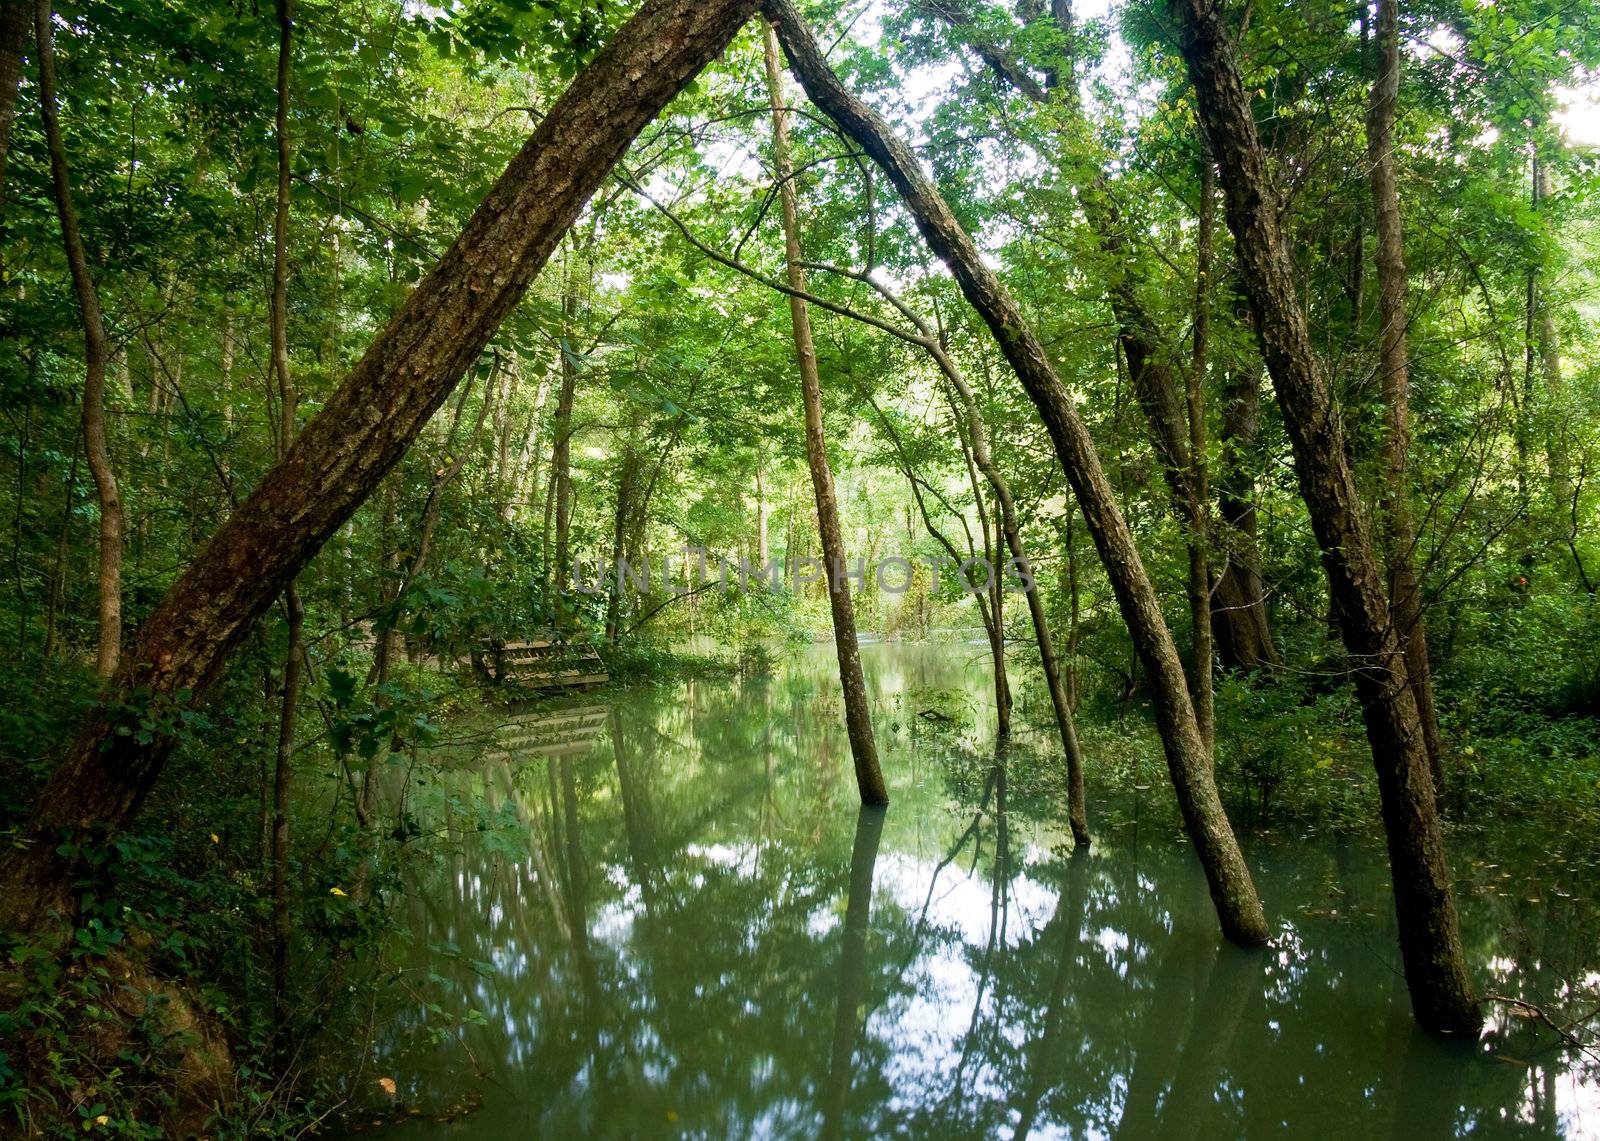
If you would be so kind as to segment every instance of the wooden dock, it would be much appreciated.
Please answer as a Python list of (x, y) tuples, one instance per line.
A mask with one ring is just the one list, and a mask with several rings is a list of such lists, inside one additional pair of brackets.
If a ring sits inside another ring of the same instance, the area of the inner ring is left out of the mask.
[(573, 642), (556, 639), (538, 639), (526, 641), (486, 644), (483, 651), (484, 666), (491, 680), (498, 684), (509, 684), (526, 691), (556, 691), (587, 688), (609, 682), (609, 674), (595, 647), (587, 642)]

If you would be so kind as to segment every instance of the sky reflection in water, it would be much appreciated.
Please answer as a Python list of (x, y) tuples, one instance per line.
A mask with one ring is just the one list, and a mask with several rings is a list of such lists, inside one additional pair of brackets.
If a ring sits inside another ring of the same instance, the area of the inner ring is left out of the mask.
[[(998, 764), (980, 729), (940, 730), (916, 716), (932, 690), (964, 690), (981, 726), (986, 712), (985, 671), (960, 647), (868, 646), (864, 653), (894, 803), (885, 814), (857, 811), (828, 650), (802, 654), (771, 680), (703, 682), (628, 696), (558, 722), (511, 717), (488, 754), (456, 777), (491, 806), (485, 818), (450, 817), (461, 843), (412, 889), (415, 943), (459, 951), (459, 961), (425, 960), (445, 980), (428, 994), (452, 1018), (475, 1006), (486, 1020), (435, 1046), (425, 1042), (440, 1018), (420, 1004), (403, 1010), (376, 1065), (398, 1083), (400, 1101), (432, 1111), (476, 1086), (484, 1106), (450, 1125), (415, 1122), (404, 1135), (507, 1136), (1319, 1137), (1600, 1136), (1600, 1086), (1595, 1059), (1554, 1049), (1552, 1034), (1495, 1010), (1492, 1048), (1450, 1049), (1413, 1032), (1397, 962), (1382, 848), (1325, 838), (1251, 843), (1249, 855), (1278, 934), (1267, 953), (1241, 953), (1220, 942), (1202, 876), (1154, 786), (1139, 803), (1090, 788), (1098, 845), (1087, 858), (1068, 854), (1049, 751), (1022, 746)], [(1568, 980), (1600, 984), (1592, 874), (1566, 887), (1577, 899), (1525, 903), (1549, 870), (1497, 849), (1498, 871), (1479, 873), (1468, 839), (1456, 843), (1467, 943), (1485, 989), (1549, 999)]]

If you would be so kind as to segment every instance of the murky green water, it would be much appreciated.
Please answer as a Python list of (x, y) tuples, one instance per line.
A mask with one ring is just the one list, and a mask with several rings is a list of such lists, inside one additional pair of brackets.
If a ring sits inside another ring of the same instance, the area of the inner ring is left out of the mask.
[[(372, 1071), (396, 1081), (398, 1103), (434, 1113), (474, 1089), (482, 1107), (447, 1124), (415, 1119), (401, 1135), (488, 1138), (842, 1136), (1305, 1137), (1600, 1136), (1600, 1060), (1562, 1049), (1551, 1032), (1495, 1006), (1487, 1043), (1451, 1050), (1413, 1032), (1397, 961), (1382, 851), (1369, 841), (1259, 839), (1248, 852), (1278, 934), (1270, 951), (1249, 955), (1220, 943), (1200, 872), (1162, 807), (1163, 785), (1118, 796), (1095, 789), (1100, 842), (1087, 858), (1069, 855), (1048, 776), (1027, 749), (998, 766), (978, 730), (936, 726), (916, 714), (955, 689), (985, 724), (985, 674), (976, 648), (873, 646), (864, 653), (894, 802), (885, 814), (858, 814), (827, 648), (801, 655), (770, 680), (689, 683), (563, 714), (508, 720), (477, 772), (500, 827), (460, 835), (453, 854), (413, 890), (415, 939), (460, 959), (426, 959), (446, 982), (418, 982)], [(1600, 983), (1593, 865), (1557, 854), (1537, 836), (1457, 837), (1466, 939), (1485, 988), (1546, 999)], [(482, 1011), (482, 1025), (455, 1026), (467, 1008)]]

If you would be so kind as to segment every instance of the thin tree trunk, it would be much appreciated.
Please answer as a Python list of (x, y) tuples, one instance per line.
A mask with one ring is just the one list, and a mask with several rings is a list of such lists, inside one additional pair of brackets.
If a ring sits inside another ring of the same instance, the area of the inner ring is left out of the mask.
[[(479, 354), (546, 262), (550, 252), (641, 129), (726, 45), (755, 9), (757, 0), (647, 0), (554, 104), (438, 265), (423, 279), (291, 449), (198, 554), (149, 616), (117, 680), (124, 703), (140, 692), (185, 702), (203, 694), (253, 625), (329, 537), (373, 491)], [(0, 867), (0, 893), (11, 930), (40, 930), (52, 912), (70, 913), (75, 862), (59, 854), (64, 836), (89, 845), (127, 825), (158, 777), (173, 740), (163, 732), (147, 743), (119, 733), (116, 706), (94, 712), (38, 797), (25, 843), (10, 847)]]
[[(833, 479), (827, 458), (820, 384), (807, 304), (802, 298), (789, 296), (796, 357), (805, 408), (806, 455), (814, 489), (847, 726), (860, 797), (864, 805), (887, 805), (888, 793), (878, 760), (860, 655)], [(792, 289), (805, 291), (806, 281), (799, 232), (797, 200), (789, 151), (788, 111), (784, 102), (777, 40), (770, 26), (764, 25), (766, 69), (773, 123), (775, 173), (780, 186), (788, 281)]]
[(1155, 692), (1155, 709), (1171, 776), (1188, 832), (1203, 866), (1225, 936), (1239, 944), (1260, 945), (1269, 937), (1265, 914), (1216, 789), (1209, 754), (1199, 733), (1178, 654), (1146, 573), (1090, 437), (1034, 332), (905, 144), (893, 136), (883, 119), (843, 89), (789, 0), (766, 0), (764, 11), (776, 23), (791, 65), (812, 99), (886, 171), (910, 209), (926, 241), (952, 271), (969, 302), (979, 311), (1042, 417), (1059, 460), (1087, 520), (1138, 652), (1147, 663)]
[(759, 566), (765, 567), (770, 559), (769, 538), (769, 527), (770, 507), (766, 493), (764, 466), (764, 461), (758, 450), (756, 459), (755, 482), (757, 505), (757, 553)]
[(601, 577), (609, 579), (609, 585), (605, 626), (605, 639), (614, 644), (620, 639), (620, 621), (624, 575), (621, 569), (626, 553), (625, 546), (632, 514), (638, 462), (634, 437), (630, 435), (626, 442), (619, 466), (618, 485), (615, 509), (609, 575)]
[(1256, 331), (1292, 443), (1301, 490), (1319, 543), (1343, 639), (1350, 658), (1377, 774), (1390, 858), (1403, 961), (1415, 1013), (1422, 1026), (1440, 1033), (1475, 1033), (1483, 1021), (1467, 971), (1427, 755), (1402, 646), (1391, 619), (1382, 570), (1348, 458), (1342, 418), (1314, 350), (1296, 293), (1293, 268), (1278, 225), (1279, 204), (1269, 182), (1250, 106), (1232, 56), (1230, 33), (1212, 0), (1173, 0), (1171, 9), (1211, 150), (1220, 167), (1228, 220), (1256, 322)]
[[(1000, 561), (996, 557), (996, 539), (991, 528), (971, 444), (968, 439), (967, 416), (952, 403), (952, 411), (956, 417), (956, 435), (962, 454), (978, 516), (979, 531), (983, 541), (983, 558), (990, 571), (987, 585), (982, 594), (987, 596), (988, 616), (984, 624), (990, 645), (996, 706), (996, 737), (1002, 744), (1009, 738), (1012, 700), (1006, 663), (1003, 599), (1000, 577)], [(970, 588), (963, 575), (963, 586)]]
[[(304, 662), (303, 630), (305, 614), (294, 579), (283, 590), (287, 622), (287, 644), (273, 784), (271, 855), (271, 881), (273, 924), (273, 1000), (275, 1033), (280, 1050), (287, 1039), (291, 926), (288, 881), (290, 849), (289, 807), (293, 780), (293, 759), (301, 676)], [(278, 452), (280, 461), (287, 454), (295, 434), (298, 396), (291, 377), (287, 341), (287, 255), (292, 147), (288, 132), (289, 88), (293, 41), (294, 0), (278, 0), (279, 39), (275, 125), (277, 149), (277, 179), (273, 238), (274, 262), (270, 317), (270, 353), (279, 396)]]
[[(1535, 335), (1543, 383), (1542, 399), (1535, 402), (1539, 412), (1537, 418), (1543, 425), (1551, 488), (1550, 497), (1556, 514), (1564, 513), (1573, 496), (1574, 486), (1571, 472), (1570, 421), (1572, 411), (1568, 406), (1567, 389), (1562, 370), (1559, 339), (1548, 291), (1540, 287), (1536, 268), (1532, 287)], [(1536, 154), (1532, 166), (1532, 204), (1536, 213), (1544, 213), (1544, 204), (1552, 194), (1549, 163)]]
[(1369, 179), (1375, 214), (1376, 268), (1379, 308), (1381, 389), (1385, 407), (1386, 433), (1383, 445), (1385, 488), (1382, 515), (1388, 567), (1390, 608), (1406, 656), (1406, 672), (1414, 698), (1437, 798), (1444, 793), (1443, 746), (1437, 718), (1421, 598), (1421, 586), (1415, 568), (1416, 529), (1412, 518), (1409, 468), (1410, 434), (1406, 295), (1407, 275), (1403, 254), (1403, 235), (1395, 173), (1393, 125), (1400, 81), (1398, 0), (1378, 0), (1376, 38), (1378, 66), (1367, 115)]
[(58, 621), (64, 587), (75, 494), (82, 447), (82, 436), (75, 434), (74, 447), (65, 486), (65, 501), (47, 593), (44, 640), (41, 655), (39, 679), (42, 683), (54, 656)]
[(513, 490), (505, 516), (506, 523), (513, 522), (529, 504), (525, 501), (529, 491), (535, 484), (538, 448), (541, 437), (541, 422), (550, 387), (550, 369), (545, 369), (536, 389), (528, 426), (516, 463), (513, 476)]
[[(1171, 491), (1173, 512), (1184, 530), (1189, 569), (1188, 588), (1194, 648), (1194, 667), (1190, 685), (1196, 720), (1209, 750), (1213, 746), (1214, 728), (1210, 602), (1215, 592), (1225, 613), (1242, 608), (1246, 601), (1231, 594), (1232, 581), (1224, 579), (1213, 587), (1209, 556), (1209, 511), (1204, 462), (1204, 412), (1196, 377), (1181, 389), (1172, 354), (1141, 295), (1140, 268), (1119, 209), (1103, 173), (1079, 183), (1079, 202), (1111, 269), (1107, 293), (1133, 389), (1149, 426), (1154, 451)], [(1042, 87), (998, 50), (959, 6), (940, 4), (934, 13), (952, 27), (998, 75), (1035, 103), (1048, 103), (1057, 94), (1072, 108), (1079, 106), (1074, 77), (1074, 20), (1069, 0), (1053, 0), (1048, 11), (1065, 43), (1064, 66)], [(1197, 309), (1194, 368), (1203, 372), (1206, 339), (1205, 314)], [(1209, 273), (1210, 209), (1203, 206), (1200, 231), (1204, 275)], [(1035, 5), (1024, 14), (1029, 21), (1045, 16), (1044, 5)], [(1209, 282), (1201, 280), (1196, 301), (1203, 301)], [(1185, 418), (1191, 426), (1185, 440)]]
[(948, 356), (939, 363), (955, 388), (965, 412), (974, 460), (991, 486), (1000, 508), (1000, 521), (1008, 549), (1018, 571), (1024, 577), (1025, 595), (1067, 764), (1069, 823), (1075, 846), (1086, 847), (1092, 842), (1087, 823), (1083, 756), (1076, 732), (1071, 706), (1055, 653), (1041, 592), (1038, 588), (1021, 539), (1020, 524), (1010, 489), (992, 455), (985, 426), (973, 391)]
[(1224, 372), (1217, 488), (1219, 526), (1216, 537), (1225, 559), (1211, 603), (1216, 650), (1223, 666), (1248, 672), (1282, 666), (1267, 614), (1265, 589), (1261, 578), (1257, 534), (1256, 483), (1253, 460), (1260, 423), (1260, 397), (1258, 368), (1235, 367)]
[(51, 0), (38, 0), (35, 11), (35, 30), (38, 52), (40, 110), (51, 164), (53, 194), (60, 222), (66, 257), (79, 306), (85, 339), (85, 379), (82, 419), (86, 458), (96, 485), (100, 511), (98, 583), (99, 600), (96, 672), (103, 679), (110, 679), (117, 671), (121, 645), (121, 581), (123, 510), (109, 452), (104, 408), (106, 372), (111, 348), (104, 327), (97, 290), (91, 276), (73, 202), (70, 170), (59, 120)]
[(1188, 429), (1188, 481), (1192, 497), (1188, 552), (1189, 566), (1188, 589), (1193, 647), (1192, 689), (1200, 732), (1214, 758), (1215, 718), (1213, 676), (1213, 643), (1210, 616), (1212, 581), (1209, 559), (1210, 517), (1207, 461), (1207, 431), (1203, 390), (1208, 364), (1214, 181), (1214, 170), (1209, 155), (1201, 151), (1196, 246), (1196, 279), (1191, 364), (1185, 388)]
[(572, 512), (570, 458), (571, 424), (577, 377), (574, 342), (577, 302), (570, 252), (563, 273), (562, 315), (562, 342), (560, 348), (560, 386), (553, 426), (554, 440), (552, 471), (555, 523), (554, 569), (556, 596), (564, 596), (570, 581), (570, 535)]

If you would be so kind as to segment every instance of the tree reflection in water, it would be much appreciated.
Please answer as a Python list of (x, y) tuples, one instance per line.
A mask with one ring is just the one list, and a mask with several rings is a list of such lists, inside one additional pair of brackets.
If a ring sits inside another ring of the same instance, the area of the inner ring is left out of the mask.
[[(821, 652), (767, 679), (686, 685), (613, 699), (591, 747), (552, 753), (549, 744), (463, 765), (432, 803), (457, 840), (411, 887), (418, 958), (446, 981), (394, 1020), (380, 1064), (409, 1104), (435, 1108), (477, 1085), (484, 1108), (447, 1128), (418, 1122), (407, 1135), (447, 1129), (452, 1136), (1069, 1136), (1176, 1137), (1271, 1135), (1444, 1137), (1472, 1131), (1527, 1137), (1600, 1130), (1600, 1085), (1592, 1060), (1555, 1050), (1533, 1025), (1502, 1018), (1492, 1052), (1451, 1050), (1415, 1033), (1395, 973), (1381, 849), (1352, 841), (1259, 842), (1250, 854), (1279, 934), (1265, 953), (1237, 952), (1217, 937), (1203, 879), (1177, 829), (1144, 799), (1139, 827), (1107, 827), (1092, 854), (1072, 855), (1061, 821), (1059, 759), (1026, 737), (999, 757), (977, 731), (959, 742), (915, 716), (919, 691), (963, 687), (983, 718), (987, 681), (946, 648), (875, 646), (864, 651), (895, 803), (885, 812), (855, 811), (847, 744)], [(1576, 898), (1529, 929), (1513, 898), (1469, 890), (1463, 892), (1468, 946), (1489, 989), (1548, 995), (1566, 979), (1600, 980), (1595, 904)], [(1101, 789), (1095, 813), (1108, 821), (1131, 818), (1134, 806)], [(425, 1031), (449, 1025), (473, 1008), (484, 1021), (436, 1042)]]

